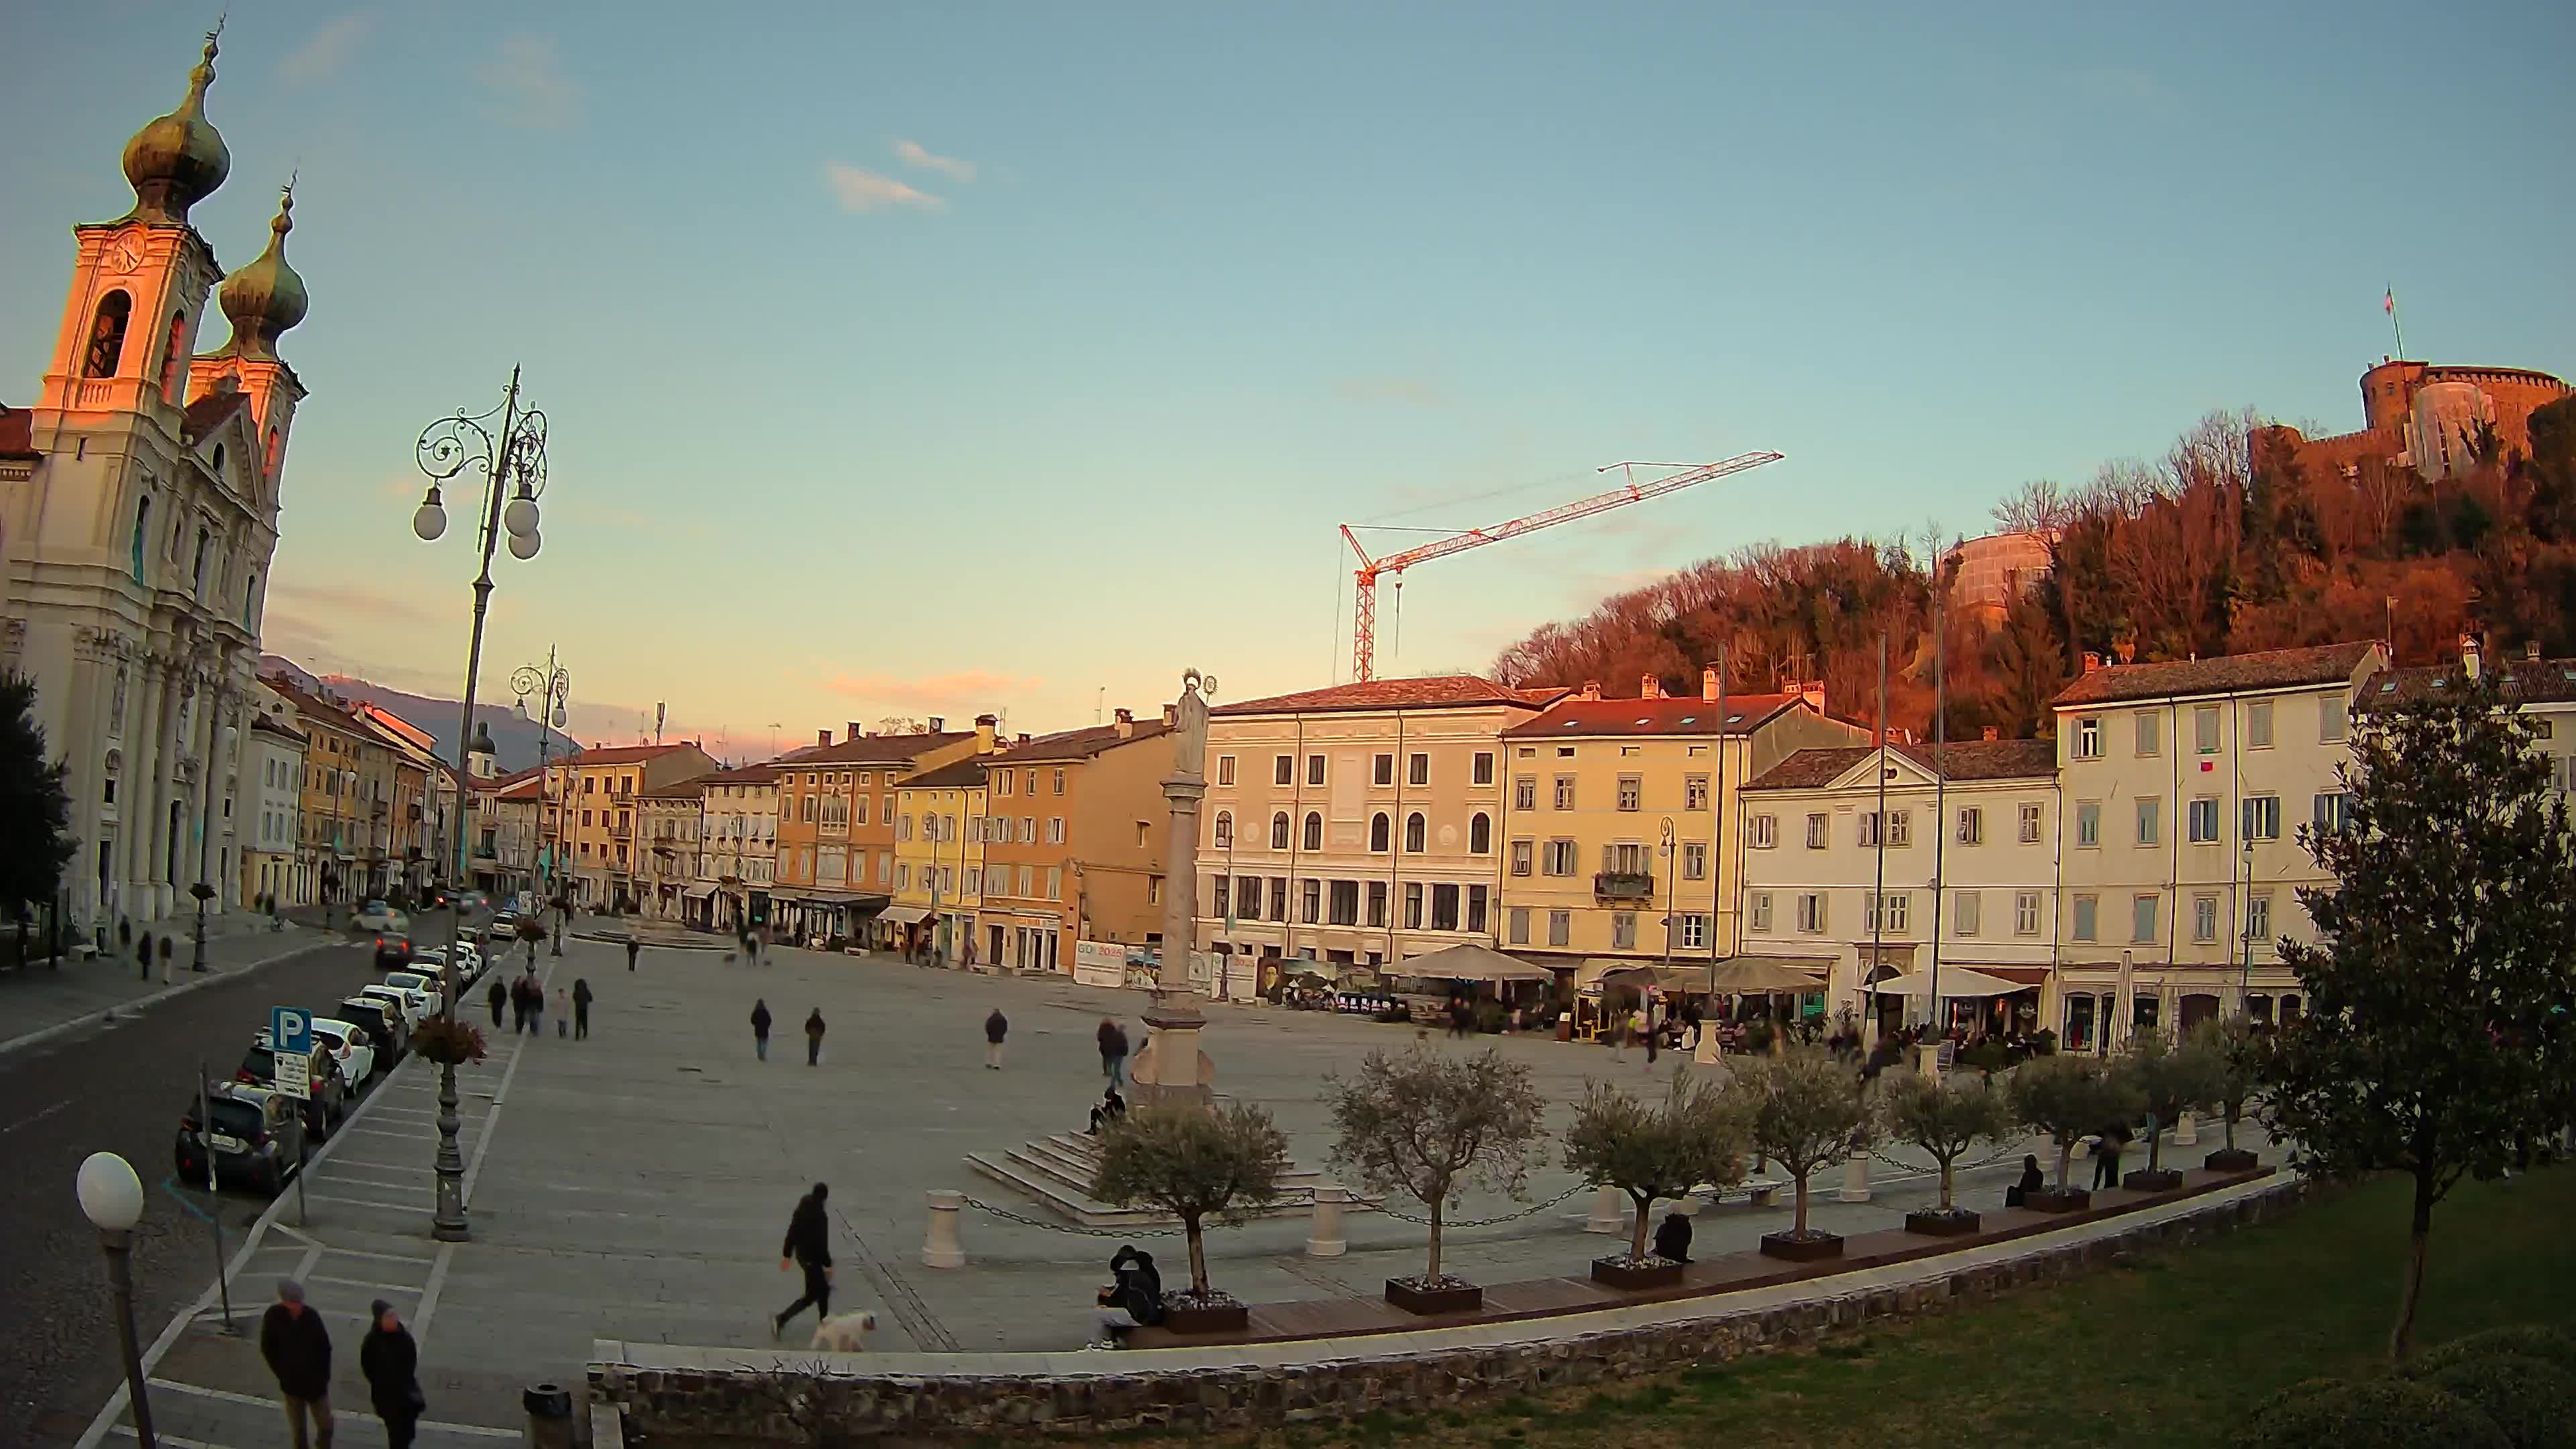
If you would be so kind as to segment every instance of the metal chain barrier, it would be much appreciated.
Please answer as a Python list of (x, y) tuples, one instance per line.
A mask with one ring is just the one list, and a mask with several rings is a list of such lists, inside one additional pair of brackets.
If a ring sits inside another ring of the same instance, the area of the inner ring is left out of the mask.
[(1092, 1237), (1120, 1239), (1137, 1237), (1174, 1236), (1185, 1235), (1185, 1229), (1178, 1226), (1159, 1228), (1132, 1228), (1113, 1230), (1048, 1222), (989, 1204), (966, 1195), (961, 1199), (965, 1206), (975, 1208), (999, 1219), (1042, 1230)]
[[(1590, 1185), (1578, 1184), (1553, 1198), (1507, 1214), (1481, 1219), (1461, 1221), (1442, 1220), (1443, 1230), (1472, 1228), (1495, 1225), (1528, 1217), (1556, 1206), (1581, 1193), (1592, 1189)], [(1429, 1226), (1431, 1219), (1415, 1215), (1381, 1204), (1377, 1210), (1387, 1216), (1418, 1225)]]

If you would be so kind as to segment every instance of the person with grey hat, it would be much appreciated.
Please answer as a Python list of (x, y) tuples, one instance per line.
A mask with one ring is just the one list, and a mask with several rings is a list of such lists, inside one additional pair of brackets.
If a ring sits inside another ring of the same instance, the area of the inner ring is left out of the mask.
[(277, 1381), (294, 1449), (330, 1449), (335, 1425), (328, 1400), (331, 1371), (331, 1343), (320, 1315), (306, 1305), (303, 1284), (286, 1277), (277, 1283), (277, 1299), (264, 1314), (259, 1339), (261, 1355)]
[(390, 1449), (411, 1449), (418, 1420), (425, 1411), (425, 1397), (417, 1378), (417, 1344), (388, 1301), (378, 1299), (371, 1306), (371, 1324), (361, 1343), (360, 1367), (369, 1385), (371, 1404), (385, 1425)]

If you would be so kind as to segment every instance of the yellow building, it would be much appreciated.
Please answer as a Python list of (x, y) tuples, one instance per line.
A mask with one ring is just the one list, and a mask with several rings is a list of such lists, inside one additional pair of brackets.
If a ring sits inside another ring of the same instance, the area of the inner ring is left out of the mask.
[(974, 958), (973, 925), (981, 902), (988, 770), (977, 759), (960, 760), (905, 778), (896, 789), (894, 901), (880, 917), (895, 928), (894, 944), (908, 954), (930, 952), (943, 960), (971, 964)]
[(393, 749), (340, 702), (303, 689), (281, 677), (266, 682), (294, 710), (294, 726), (307, 737), (299, 812), (297, 856), (303, 871), (304, 898), (329, 904), (355, 903), (383, 890), (393, 771)]
[(1728, 696), (1720, 719), (1715, 670), (1708, 670), (1697, 696), (1666, 696), (1655, 676), (1644, 677), (1642, 698), (1601, 699), (1597, 683), (1500, 732), (1508, 785), (1501, 798), (1504, 851), (1502, 950), (1572, 972), (1579, 986), (1616, 963), (1707, 962), (1737, 951), (1742, 869), (1736, 792), (1749, 780), (1801, 748), (1867, 743), (1868, 731), (1824, 716), (1820, 690)]
[(560, 804), (551, 855), (576, 907), (595, 911), (634, 905), (639, 845), (636, 834), (637, 794), (715, 771), (717, 763), (693, 742), (593, 748), (548, 766), (548, 796)]

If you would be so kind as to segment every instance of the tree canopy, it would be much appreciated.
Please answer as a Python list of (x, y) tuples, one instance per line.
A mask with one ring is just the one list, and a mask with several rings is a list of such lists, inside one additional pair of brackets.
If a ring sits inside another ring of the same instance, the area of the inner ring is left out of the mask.
[(1811, 1175), (1866, 1150), (1877, 1138), (1877, 1119), (1857, 1074), (1819, 1048), (1794, 1046), (1768, 1057), (1730, 1057), (1736, 1074), (1731, 1089), (1739, 1095), (1753, 1150), (1788, 1172), (1795, 1186), (1794, 1236), (1808, 1234)]
[(1102, 1130), (1092, 1195), (1102, 1201), (1123, 1206), (1142, 1202), (1180, 1218), (1187, 1238), (1194, 1295), (1211, 1297), (1203, 1243), (1203, 1222), (1240, 1223), (1272, 1201), (1289, 1163), (1286, 1141), (1266, 1108), (1236, 1101), (1212, 1110), (1192, 1106), (1141, 1107), (1113, 1119)]
[(1588, 1080), (1584, 1097), (1564, 1136), (1564, 1165), (1592, 1184), (1614, 1186), (1627, 1192), (1636, 1205), (1630, 1256), (1645, 1259), (1650, 1210), (1655, 1199), (1679, 1199), (1701, 1183), (1724, 1185), (1741, 1179), (1748, 1132), (1744, 1102), (1726, 1091), (1721, 1082), (1676, 1071), (1661, 1102), (1649, 1102), (1610, 1084)]
[(70, 808), (63, 763), (49, 756), (43, 730), (34, 715), (38, 692), (33, 681), (15, 673), (0, 674), (0, 905), (10, 917), (53, 900), (76, 845), (69, 832)]
[(1536, 1153), (1545, 1106), (1530, 1069), (1490, 1048), (1459, 1058), (1418, 1045), (1401, 1054), (1372, 1050), (1352, 1077), (1327, 1077), (1327, 1100), (1338, 1137), (1330, 1160), (1350, 1179), (1373, 1192), (1405, 1194), (1424, 1203), (1431, 1218), (1425, 1284), (1439, 1283), (1443, 1217), (1470, 1184), (1521, 1196)]

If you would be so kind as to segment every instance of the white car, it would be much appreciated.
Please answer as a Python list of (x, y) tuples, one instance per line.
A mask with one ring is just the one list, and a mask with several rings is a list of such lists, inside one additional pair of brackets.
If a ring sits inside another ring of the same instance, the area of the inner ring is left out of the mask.
[[(459, 974), (458, 979), (460, 988), (469, 987), (479, 980), (488, 965), (487, 958), (471, 943), (460, 941), (455, 948)], [(443, 968), (448, 958), (448, 947), (441, 945), (415, 951), (413, 955), (414, 965), (426, 968), (432, 973)], [(434, 973), (431, 980), (435, 986)]]
[(432, 1012), (426, 995), (383, 984), (372, 984), (361, 988), (358, 996), (386, 1002), (392, 1010), (399, 1013), (406, 1031), (415, 1030)]
[(407, 916), (381, 900), (371, 900), (361, 905), (350, 917), (352, 931), (385, 934), (409, 934), (409, 922)]
[(339, 1063), (342, 1076), (353, 1094), (372, 1076), (375, 1052), (364, 1031), (352, 1024), (332, 1019), (313, 1019), (310, 1024), (313, 1035), (329, 1043)]
[(437, 977), (414, 971), (398, 971), (387, 974), (382, 984), (399, 989), (413, 1000), (415, 1026), (419, 1019), (438, 1013), (441, 1001), (441, 986)]

